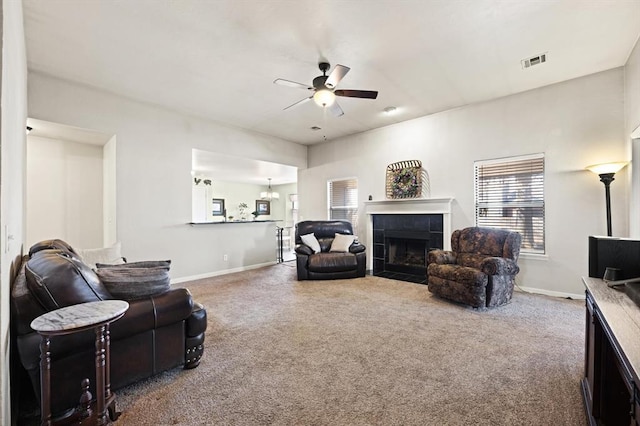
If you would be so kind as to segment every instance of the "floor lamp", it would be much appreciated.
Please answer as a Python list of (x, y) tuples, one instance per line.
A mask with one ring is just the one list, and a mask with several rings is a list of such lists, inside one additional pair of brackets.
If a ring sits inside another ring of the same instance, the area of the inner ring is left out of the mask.
[(606, 214), (607, 224), (607, 236), (612, 236), (611, 212), (610, 191), (610, 185), (614, 178), (615, 173), (617, 172), (627, 165), (627, 162), (614, 162), (616, 163), (595, 164), (586, 168), (596, 174), (598, 174), (605, 187)]

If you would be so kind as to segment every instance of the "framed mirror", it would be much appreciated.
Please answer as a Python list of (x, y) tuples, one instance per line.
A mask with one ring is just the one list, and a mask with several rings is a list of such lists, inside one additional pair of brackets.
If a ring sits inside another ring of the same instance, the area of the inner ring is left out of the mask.
[(218, 199), (214, 198), (213, 200), (212, 198), (212, 215), (215, 216), (225, 216), (225, 200), (223, 199)]
[(256, 212), (260, 215), (270, 215), (270, 202), (265, 200), (256, 200)]

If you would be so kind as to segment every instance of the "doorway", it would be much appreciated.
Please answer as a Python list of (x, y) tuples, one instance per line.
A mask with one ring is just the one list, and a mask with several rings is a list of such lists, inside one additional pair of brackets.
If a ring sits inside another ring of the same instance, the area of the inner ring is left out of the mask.
[(116, 242), (116, 166), (116, 139), (114, 135), (108, 135), (95, 131), (29, 118), (26, 125), (31, 129), (27, 136), (26, 153), (26, 240), (26, 248), (41, 240), (59, 238), (78, 248), (93, 248), (102, 247)]

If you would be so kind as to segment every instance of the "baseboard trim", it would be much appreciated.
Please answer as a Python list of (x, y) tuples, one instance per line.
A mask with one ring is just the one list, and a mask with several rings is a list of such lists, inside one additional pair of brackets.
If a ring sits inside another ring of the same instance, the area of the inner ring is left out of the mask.
[(171, 284), (178, 284), (191, 281), (209, 278), (217, 276), (223, 275), (255, 269), (256, 269), (277, 264), (278, 263), (275, 261), (259, 264), (251, 265), (235, 268), (222, 270), (201, 274), (184, 277), (176, 278), (171, 280)]
[(514, 290), (519, 291), (530, 293), (546, 295), (555, 297), (568, 298), (579, 300), (585, 300), (585, 294), (575, 294), (548, 290), (528, 287), (516, 286)]

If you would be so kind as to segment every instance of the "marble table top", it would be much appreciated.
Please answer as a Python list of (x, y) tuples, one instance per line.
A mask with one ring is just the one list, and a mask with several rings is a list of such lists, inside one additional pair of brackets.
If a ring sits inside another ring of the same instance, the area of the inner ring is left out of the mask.
[(53, 333), (73, 330), (93, 326), (113, 319), (123, 314), (129, 307), (128, 302), (120, 300), (101, 301), (84, 303), (65, 307), (49, 312), (38, 317), (33, 320), (30, 325), (32, 329), (44, 333)]

